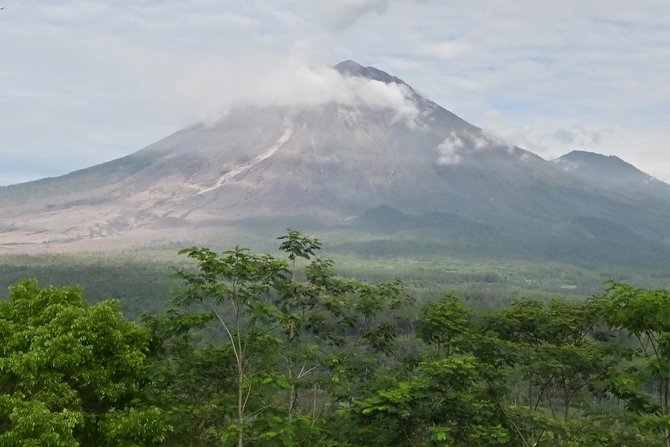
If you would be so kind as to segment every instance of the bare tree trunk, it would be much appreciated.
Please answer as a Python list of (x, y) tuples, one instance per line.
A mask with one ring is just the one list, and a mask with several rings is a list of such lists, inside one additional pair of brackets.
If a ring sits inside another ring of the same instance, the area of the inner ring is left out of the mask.
[(238, 447), (243, 447), (244, 441), (243, 422), (244, 424), (244, 412), (243, 391), (244, 393), (243, 384), (244, 377), (243, 374), (242, 365), (238, 363), (238, 426)]

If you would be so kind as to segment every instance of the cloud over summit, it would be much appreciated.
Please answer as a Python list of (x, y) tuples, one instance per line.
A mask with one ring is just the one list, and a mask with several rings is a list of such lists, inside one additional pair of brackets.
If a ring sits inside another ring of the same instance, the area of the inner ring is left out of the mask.
[(362, 77), (343, 75), (332, 67), (321, 64), (312, 64), (297, 60), (286, 60), (270, 64), (265, 61), (256, 60), (232, 70), (207, 70), (200, 73), (197, 81), (184, 80), (184, 87), (174, 99), (183, 103), (183, 108), (192, 108), (194, 113), (205, 121), (213, 121), (225, 110), (239, 105), (298, 107), (309, 107), (332, 103), (348, 106), (394, 110), (397, 119), (410, 122), (417, 117), (419, 111), (413, 99), (411, 90), (406, 85), (392, 82), (388, 83)]

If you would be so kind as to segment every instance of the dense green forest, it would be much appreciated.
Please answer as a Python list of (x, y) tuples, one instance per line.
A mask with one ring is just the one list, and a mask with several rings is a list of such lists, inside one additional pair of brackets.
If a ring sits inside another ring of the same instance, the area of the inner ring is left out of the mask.
[(670, 446), (670, 291), (640, 288), (610, 280), (605, 290), (585, 299), (516, 299), (486, 308), (476, 307), (457, 292), (419, 300), (411, 291), (421, 291), (420, 283), (409, 289), (397, 281), (366, 281), (335, 273), (335, 262), (320, 256), (321, 242), (293, 230), (279, 238), (280, 255), (257, 254), (241, 247), (221, 252), (195, 247), (180, 251), (184, 260), (175, 270), (176, 298), (171, 308), (154, 310), (135, 322), (122, 316), (120, 301), (104, 300), (88, 305), (78, 287), (42, 287), (34, 280), (23, 280), (11, 287), (8, 299), (0, 302), (0, 446), (525, 446)]
[[(334, 272), (339, 276), (371, 282), (382, 282), (400, 279), (408, 292), (416, 300), (414, 305), (406, 309), (408, 318), (415, 318), (418, 310), (425, 303), (439, 298), (447, 292), (456, 293), (470, 307), (479, 309), (504, 307), (514, 300), (532, 297), (542, 301), (555, 298), (570, 300), (584, 299), (602, 291), (604, 282), (609, 279), (650, 288), (668, 288), (670, 284), (667, 269), (595, 266), (589, 268), (557, 262), (532, 262), (508, 258), (492, 259), (473, 257), (447, 252), (437, 255), (416, 255), (411, 252), (400, 255), (379, 256), (371, 253), (351, 253), (325, 241), (322, 250), (335, 261)], [(122, 312), (129, 319), (138, 321), (143, 313), (161, 313), (172, 305), (174, 297), (180, 294), (181, 283), (173, 274), (175, 269), (185, 267), (188, 260), (176, 253), (183, 245), (150, 250), (129, 250), (107, 253), (41, 254), (33, 255), (0, 255), (0, 299), (8, 297), (8, 288), (24, 278), (36, 278), (40, 283), (58, 286), (80, 285), (88, 303), (93, 303), (112, 298), (119, 299)], [(282, 256), (276, 245), (260, 244), (256, 241), (245, 241), (243, 246), (252, 247), (255, 252), (267, 252)], [(231, 243), (224, 243), (214, 248), (220, 250), (229, 247)], [(337, 235), (325, 234), (335, 239)]]

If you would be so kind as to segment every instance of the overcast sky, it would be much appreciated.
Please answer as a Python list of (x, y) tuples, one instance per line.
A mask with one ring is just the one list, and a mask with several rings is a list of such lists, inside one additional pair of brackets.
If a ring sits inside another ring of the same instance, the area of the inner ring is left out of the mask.
[(242, 100), (295, 95), (295, 82), (308, 66), (311, 71), (349, 58), (400, 77), (429, 98), (483, 129), (544, 157), (551, 159), (575, 148), (619, 156), (663, 180), (670, 181), (670, 3), (666, 0), (469, 0), (143, 0), (0, 0), (0, 91), (0, 185), (62, 174), (129, 154), (185, 126), (220, 116), (231, 104)]

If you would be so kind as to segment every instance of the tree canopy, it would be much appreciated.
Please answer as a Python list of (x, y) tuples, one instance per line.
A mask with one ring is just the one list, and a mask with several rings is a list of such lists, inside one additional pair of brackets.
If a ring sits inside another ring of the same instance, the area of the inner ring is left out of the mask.
[(36, 281), (26, 280), (12, 287), (9, 300), (0, 304), (0, 446), (69, 446), (88, 445), (111, 446), (157, 445), (165, 436), (166, 430), (158, 407), (147, 404), (143, 394), (149, 384), (148, 378), (150, 333), (143, 328), (122, 318), (116, 301), (107, 301), (91, 306), (86, 305), (78, 288), (40, 288)]

